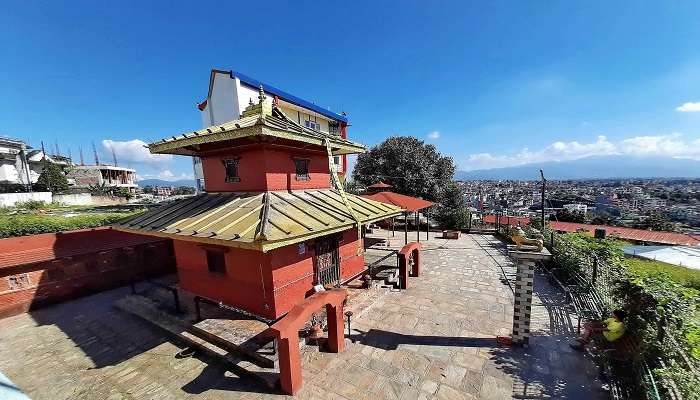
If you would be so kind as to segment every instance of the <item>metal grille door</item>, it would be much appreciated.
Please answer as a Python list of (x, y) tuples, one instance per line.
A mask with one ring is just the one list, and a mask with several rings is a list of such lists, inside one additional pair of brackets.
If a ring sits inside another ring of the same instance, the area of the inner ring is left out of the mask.
[(334, 238), (324, 238), (317, 240), (316, 245), (315, 279), (315, 284), (339, 286), (340, 282), (340, 269), (338, 249), (338, 240)]

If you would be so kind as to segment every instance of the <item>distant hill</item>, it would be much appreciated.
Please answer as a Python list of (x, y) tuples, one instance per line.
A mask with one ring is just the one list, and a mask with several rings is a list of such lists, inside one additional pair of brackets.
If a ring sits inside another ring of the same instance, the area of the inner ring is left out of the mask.
[(598, 156), (594, 156), (571, 161), (535, 163), (513, 167), (466, 171), (458, 171), (455, 175), (455, 180), (536, 180), (540, 178), (539, 169), (543, 169), (546, 179), (599, 179), (622, 178), (700, 178), (700, 161), (665, 157)]
[(145, 179), (137, 182), (140, 187), (150, 186), (171, 187), (169, 186), (178, 187), (184, 186), (187, 187), (196, 187), (195, 180), (183, 180), (169, 181), (158, 179)]

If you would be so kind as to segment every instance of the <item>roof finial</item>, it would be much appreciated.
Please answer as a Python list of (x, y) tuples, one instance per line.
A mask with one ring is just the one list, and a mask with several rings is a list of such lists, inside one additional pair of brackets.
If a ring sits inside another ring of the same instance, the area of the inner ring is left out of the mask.
[(262, 84), (261, 84), (259, 88), (259, 94), (258, 98), (259, 100), (259, 104), (262, 104), (266, 98), (264, 90)]

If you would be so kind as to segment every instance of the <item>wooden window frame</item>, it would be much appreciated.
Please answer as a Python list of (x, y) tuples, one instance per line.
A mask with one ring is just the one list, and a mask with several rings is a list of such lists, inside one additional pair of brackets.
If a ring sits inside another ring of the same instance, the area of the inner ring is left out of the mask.
[[(235, 157), (233, 158), (228, 158), (221, 160), (224, 166), (225, 174), (225, 180), (227, 183), (240, 182), (241, 180), (239, 174), (240, 157)], [(235, 168), (235, 176), (229, 176), (229, 165), (233, 163), (233, 168)]]
[[(311, 159), (307, 157), (293, 157), (293, 160), (295, 168), (295, 179), (298, 181), (306, 181), (310, 180), (309, 168)], [(305, 163), (306, 173), (299, 174), (300, 170), (301, 163)]]
[[(204, 248), (208, 272), (213, 274), (222, 275), (227, 275), (226, 256), (226, 251), (221, 249), (213, 248)], [(216, 257), (216, 260), (213, 258)]]

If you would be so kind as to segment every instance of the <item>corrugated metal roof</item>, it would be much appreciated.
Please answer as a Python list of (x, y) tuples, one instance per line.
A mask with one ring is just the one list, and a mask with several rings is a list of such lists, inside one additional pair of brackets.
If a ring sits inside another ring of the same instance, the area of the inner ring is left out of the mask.
[(365, 147), (361, 144), (350, 141), (339, 136), (326, 134), (304, 127), (286, 116), (280, 109), (273, 104), (271, 115), (255, 114), (221, 124), (163, 139), (148, 145), (149, 150), (153, 153), (162, 153), (192, 155), (196, 153), (186, 147), (209, 143), (219, 142), (255, 136), (268, 136), (297, 141), (320, 146), (324, 146), (324, 141), (329, 139), (334, 154), (349, 154), (365, 152)]
[(597, 229), (604, 229), (608, 236), (613, 235), (623, 239), (645, 242), (666, 244), (695, 246), (700, 245), (700, 240), (688, 234), (683, 233), (656, 231), (652, 231), (630, 228), (601, 225), (585, 224), (568, 222), (550, 221), (551, 226), (553, 230), (568, 232), (574, 232), (581, 229), (592, 233)]
[[(527, 217), (522, 217), (510, 216), (500, 215), (500, 224), (505, 225), (528, 225), (531, 219)], [(484, 223), (492, 224), (496, 224), (497, 218), (496, 220), (496, 215), (488, 214), (489, 215), (484, 215), (482, 219)]]
[[(281, 191), (258, 193), (207, 193), (176, 202), (115, 225), (115, 229), (175, 238), (265, 251), (348, 229), (356, 224), (337, 190), (328, 189), (319, 190)], [(403, 210), (398, 207), (347, 194), (348, 199), (362, 223), (368, 223), (400, 214)]]
[(387, 204), (391, 204), (405, 209), (412, 212), (418, 211), (418, 210), (432, 206), (434, 203), (429, 201), (392, 192), (380, 192), (369, 195), (363, 195), (362, 197)]

